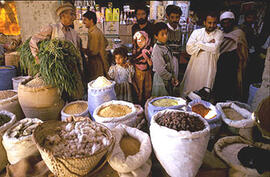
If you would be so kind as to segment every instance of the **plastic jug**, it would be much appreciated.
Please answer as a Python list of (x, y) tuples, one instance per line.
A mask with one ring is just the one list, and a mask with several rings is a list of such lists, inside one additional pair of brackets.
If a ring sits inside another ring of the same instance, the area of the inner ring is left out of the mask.
[(119, 8), (113, 8), (113, 21), (119, 21), (120, 13), (120, 12)]
[(107, 21), (113, 21), (113, 15), (112, 8), (106, 8), (105, 13), (106, 22)]

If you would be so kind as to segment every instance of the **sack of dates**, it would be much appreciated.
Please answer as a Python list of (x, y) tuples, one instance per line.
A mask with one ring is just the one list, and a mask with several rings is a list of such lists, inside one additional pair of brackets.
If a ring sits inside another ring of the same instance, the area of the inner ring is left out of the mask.
[(156, 156), (159, 161), (169, 175), (173, 177), (195, 177), (202, 163), (202, 161), (206, 151), (210, 135), (210, 127), (206, 120), (199, 115), (195, 113), (168, 109), (157, 113), (152, 117), (150, 128), (150, 134), (153, 147)]

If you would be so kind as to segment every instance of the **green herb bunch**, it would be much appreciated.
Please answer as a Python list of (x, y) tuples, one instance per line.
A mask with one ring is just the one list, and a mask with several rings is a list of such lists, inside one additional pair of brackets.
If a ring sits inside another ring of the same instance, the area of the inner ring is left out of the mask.
[(35, 59), (31, 52), (30, 48), (29, 43), (31, 39), (31, 37), (27, 39), (17, 50), (19, 52), (20, 56), (20, 65), (22, 73), (27, 73), (27, 71), (29, 75), (34, 76), (38, 73), (39, 73), (40, 67), (35, 61)]
[(75, 46), (71, 42), (62, 40), (55, 39), (49, 40), (44, 40), (38, 43), (39, 51), (37, 55), (41, 64), (36, 64), (33, 56), (30, 50), (29, 43), (30, 39), (28, 39), (22, 46), (20, 50), (21, 66), (25, 71), (27, 69), (32, 72), (30, 73), (33, 77), (38, 72), (47, 85), (51, 85), (58, 88), (62, 94), (65, 91), (68, 95), (72, 96), (76, 92), (77, 88), (77, 79), (79, 72), (78, 73), (79, 67), (79, 61), (81, 60), (81, 56), (79, 52)]

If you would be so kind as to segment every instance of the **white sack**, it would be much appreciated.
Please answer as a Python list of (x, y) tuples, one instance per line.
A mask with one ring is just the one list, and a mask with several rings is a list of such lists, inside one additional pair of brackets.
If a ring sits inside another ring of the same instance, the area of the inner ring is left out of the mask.
[[(110, 158), (108, 162), (113, 169), (117, 171), (121, 177), (147, 177), (150, 171), (152, 163), (151, 164), (150, 156), (152, 151), (151, 142), (149, 136), (145, 133), (135, 128), (132, 128), (122, 124), (120, 124), (112, 130), (114, 135), (116, 138), (116, 142), (115, 147)], [(127, 134), (138, 140), (140, 143), (140, 148), (139, 152), (134, 155), (126, 157), (125, 156), (120, 146), (120, 142), (122, 138), (125, 134)]]
[(150, 134), (153, 147), (156, 156), (159, 161), (169, 175), (173, 177), (195, 177), (202, 163), (207, 147), (210, 135), (210, 127), (206, 120), (197, 114), (190, 112), (185, 112), (191, 115), (195, 115), (199, 116), (204, 123), (205, 127), (203, 130), (195, 132), (185, 131), (177, 131), (173, 129), (168, 128), (164, 126), (160, 126), (155, 120), (158, 117), (164, 113), (169, 112), (183, 112), (185, 111), (172, 110), (168, 109), (157, 113), (152, 117), (150, 128)]
[(17, 138), (10, 137), (10, 136), (12, 129), (18, 126), (24, 122), (26, 122), (30, 120), (34, 121), (34, 123), (42, 123), (42, 121), (38, 119), (34, 118), (26, 118), (16, 123), (11, 127), (7, 130), (3, 136), (3, 140), (2, 142), (5, 149), (7, 153), (8, 160), (11, 164), (15, 164), (16, 163), (22, 159), (34, 154), (38, 154), (39, 153), (37, 148), (35, 144), (32, 140), (32, 134), (28, 136), (25, 136)]

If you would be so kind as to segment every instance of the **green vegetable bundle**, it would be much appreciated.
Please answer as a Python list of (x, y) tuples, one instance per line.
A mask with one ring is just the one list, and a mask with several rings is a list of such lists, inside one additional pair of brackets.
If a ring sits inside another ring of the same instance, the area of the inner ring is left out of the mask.
[(18, 49), (19, 54), (20, 52), (20, 63), (21, 69), (23, 73), (27, 73), (27, 71), (29, 75), (34, 76), (38, 73), (39, 73), (40, 68), (39, 64), (36, 64), (35, 59), (31, 52), (30, 48), (29, 43), (31, 39), (31, 37), (30, 36)]
[(25, 70), (28, 69), (31, 75), (36, 75), (34, 74), (39, 73), (46, 84), (51, 85), (58, 88), (61, 92), (65, 91), (68, 95), (72, 95), (76, 92), (77, 88), (77, 81), (79, 73), (79, 61), (81, 60), (81, 56), (79, 52), (76, 48), (71, 42), (62, 40), (55, 39), (49, 40), (44, 40), (38, 43), (39, 50), (38, 57), (40, 61), (40, 64), (36, 64), (33, 56), (30, 50), (29, 43), (30, 39), (28, 39), (22, 46), (20, 50), (21, 67)]

